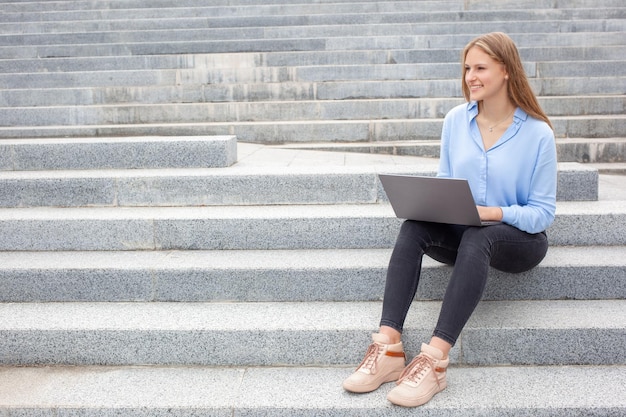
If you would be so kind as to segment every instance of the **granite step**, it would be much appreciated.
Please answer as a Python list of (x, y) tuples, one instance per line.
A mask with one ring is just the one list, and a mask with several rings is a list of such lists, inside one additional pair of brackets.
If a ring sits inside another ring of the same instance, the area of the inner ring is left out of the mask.
[[(619, 167), (625, 162), (626, 148), (626, 138), (606, 138), (602, 140), (583, 138), (557, 138), (557, 159), (562, 162), (575, 162), (593, 165), (597, 164), (603, 168), (602, 173), (613, 172), (624, 176), (624, 169)], [(434, 158), (439, 158), (440, 142), (431, 140), (403, 140), (371, 143), (307, 143), (278, 145), (284, 149), (295, 149), (323, 151), (361, 153), (368, 154), (380, 154)]]
[[(165, 114), (185, 114), (185, 120), (202, 119), (211, 122), (295, 121), (318, 120), (409, 119), (431, 119), (442, 118), (452, 108), (465, 102), (462, 98), (411, 98), (320, 100), (231, 102), (206, 102), (201, 84), (196, 88), (148, 88), (132, 87), (126, 94), (112, 95), (110, 89), (83, 89), (83, 94), (77, 95), (78, 90), (37, 89), (13, 91), (5, 90), (0, 94), (0, 103), (7, 107), (1, 107), (7, 120), (16, 125), (27, 122), (31, 118), (40, 118), (47, 122), (52, 118), (62, 118), (58, 123), (71, 117), (87, 121), (113, 114), (112, 104), (118, 114), (132, 114), (135, 119), (149, 121)], [(626, 109), (626, 95), (596, 95), (547, 96), (539, 98), (539, 103), (549, 117), (622, 115)], [(77, 110), (78, 105), (86, 106)]]
[[(290, 82), (369, 81), (404, 80), (442, 80), (446, 79), (459, 80), (460, 63), (416, 63), (414, 64), (341, 65), (273, 67), (215, 68), (197, 66), (192, 69), (152, 69), (102, 70), (71, 72), (32, 72), (0, 74), (0, 85), (5, 89), (40, 89), (51, 88), (58, 89), (71, 88), (102, 87), (184, 85), (223, 84), (243, 84)], [(611, 60), (609, 61), (590, 61), (581, 66), (574, 62), (527, 62), (524, 66), (529, 78), (564, 78), (593, 76), (597, 78), (604, 77), (626, 77), (626, 72), (623, 68), (624, 60)]]
[[(292, 26), (263, 27), (252, 24), (247, 27), (217, 28), (199, 24), (199, 17), (188, 19), (167, 18), (148, 20), (127, 18), (99, 21), (90, 20), (51, 22), (10, 22), (0, 23), (0, 27), (3, 31), (0, 37), (0, 45), (6, 46), (27, 45), (96, 44), (127, 42), (157, 42), (160, 38), (169, 41), (225, 40), (248, 39), (291, 39), (353, 37), (374, 36), (379, 37), (403, 35), (424, 36), (474, 35), (484, 31), (480, 21), (462, 21), (452, 32), (438, 23), (428, 22), (404, 22), (397, 25), (386, 23), (339, 25), (308, 25), (297, 22)], [(506, 20), (492, 22), (489, 29), (493, 31), (501, 30), (520, 38), (522, 34), (543, 33), (596, 33), (619, 32), (624, 29), (624, 23), (619, 19), (611, 19), (609, 13), (605, 16), (580, 20), (557, 20), (547, 21), (535, 19), (519, 20), (506, 24)], [(380, 4), (393, 7), (388, 1)], [(409, 6), (415, 8), (414, 3)]]
[[(449, 3), (430, 2), (425, 4), (438, 9), (416, 10), (415, 2), (390, 2), (358, 3), (359, 10), (355, 12), (355, 3), (332, 3), (321, 6), (317, 4), (304, 4), (271, 6), (263, 6), (264, 12), (254, 7), (190, 7), (144, 8), (132, 9), (132, 19), (147, 19), (204, 17), (209, 27), (286, 26), (332, 24), (336, 25), (378, 23), (402, 23), (433, 22), (450, 23), (466, 21), (480, 21), (484, 22), (510, 20), (514, 21), (527, 20), (623, 19), (626, 15), (626, 10), (620, 5), (562, 8), (537, 7), (520, 9), (518, 5), (510, 8), (489, 10), (483, 7), (476, 10), (457, 10), (464, 4), (460, 1)], [(0, 22), (37, 22), (115, 20), (129, 20), (129, 10), (119, 9), (91, 10), (15, 11), (8, 11), (0, 15)]]
[[(84, 0), (72, 1), (70, 5), (62, 4), (58, 7), (51, 6), (48, 1), (32, 1), (20, 4), (20, 0), (6, 0), (2, 2), (7, 11), (23, 11), (62, 10), (66, 9), (81, 10), (89, 10), (94, 9), (94, 3)], [(114, 0), (103, 0), (97, 3), (100, 8), (115, 9), (166, 7), (174, 7), (169, 0), (156, 0), (152, 1), (140, 0), (128, 0), (121, 3)], [(283, 5), (291, 5), (293, 0), (212, 0), (212, 6), (252, 6)], [(520, 1), (504, 0), (487, 0), (478, 5), (470, 3), (464, 3), (464, 9), (498, 9), (519, 6)], [(569, 7), (596, 7), (600, 5), (605, 6), (622, 6), (621, 0), (570, 0)], [(316, 4), (324, 7), (328, 4), (356, 3), (360, 4), (373, 2), (375, 3), (380, 0), (316, 0)], [(179, 7), (202, 7), (207, 5), (201, 0), (181, 0), (174, 6)], [(531, 2), (537, 7), (550, 8), (553, 3), (549, 0)], [(439, 7), (438, 2), (422, 1), (424, 8)]]
[[(175, 18), (102, 20), (98, 21), (12, 22), (0, 22), (0, 33), (11, 35), (67, 34), (100, 33), (105, 37), (108, 32), (153, 31), (204, 31), (209, 39), (224, 39), (241, 37), (248, 38), (281, 38), (302, 37), (307, 38), (353, 36), (385, 36), (390, 34), (423, 35), (479, 34), (484, 32), (484, 23), (479, 21), (471, 21), (455, 22), (454, 26), (447, 26), (431, 22), (382, 24), (321, 25), (227, 28), (207, 28), (206, 19), (199, 17), (188, 17), (183, 20)], [(512, 34), (535, 33), (609, 32), (624, 31), (624, 22), (619, 19), (602, 19), (560, 20), (490, 21), (490, 30), (507, 32)]]
[[(66, 174), (68, 179), (74, 175), (81, 176), (86, 174), (85, 170), (104, 169), (125, 169), (129, 170), (146, 169), (190, 168), (222, 168), (231, 166), (237, 162), (237, 140), (235, 136), (183, 136), (171, 137), (154, 136), (150, 137), (102, 137), (27, 139), (12, 140), (8, 139), (0, 141), (0, 176), (5, 171), (70, 170), (75, 172)], [(92, 177), (95, 182), (101, 174), (94, 173)], [(113, 184), (107, 184), (107, 188)]]
[(599, 174), (604, 174), (603, 177), (612, 179), (616, 179), (621, 178), (626, 175), (626, 163), (592, 163), (588, 166), (597, 170)]
[[(152, 207), (304, 204), (372, 204), (387, 200), (378, 179), (377, 173), (394, 173), (433, 176), (437, 173), (437, 161), (433, 160), (430, 164), (417, 163), (387, 167), (337, 167), (317, 168), (309, 166), (295, 167), (241, 167), (225, 168), (135, 169), (152, 163), (154, 159), (143, 158), (144, 153), (130, 159), (113, 160), (100, 157), (128, 148), (124, 147), (99, 155), (88, 151), (87, 147), (70, 150), (61, 161), (54, 158), (55, 152), (40, 160), (36, 157), (50, 147), (40, 146), (42, 152), (26, 155), (33, 147), (27, 147), (12, 165), (36, 169), (47, 163), (54, 164), (55, 171), (0, 171), (0, 192), (4, 197), (0, 203), (0, 207), (85, 207), (90, 206), (113, 207)], [(598, 173), (594, 169), (575, 163), (562, 163), (559, 167), (557, 201), (593, 201), (598, 199)], [(177, 155), (171, 160), (157, 160), (159, 164), (203, 163), (208, 159), (225, 157), (199, 154), (194, 158), (187, 158), (165, 147), (167, 154)], [(132, 169), (89, 169), (91, 164), (110, 165), (127, 163)], [(75, 170), (66, 171), (61, 163)], [(103, 147), (96, 143), (95, 150)], [(62, 152), (63, 146), (55, 151)]]
[[(218, 366), (316, 366), (357, 364), (369, 342), (371, 331), (377, 327), (381, 308), (381, 302), (175, 303), (4, 303), (0, 304), (0, 360), (3, 365), (191, 365)], [(611, 300), (485, 301), (479, 304), (451, 355), (451, 361), (460, 365), (626, 365), (626, 300)], [(439, 301), (422, 301), (413, 305), (408, 314), (404, 334), (406, 351), (409, 356), (415, 355), (421, 341), (429, 338), (441, 305)]]
[[(7, 116), (11, 118), (13, 125), (0, 127), (0, 138), (13, 138), (116, 136), (183, 136), (206, 135), (214, 136), (235, 135), (239, 141), (272, 144), (312, 142), (367, 142), (413, 140), (440, 140), (443, 119), (328, 120), (296, 121), (207, 122), (200, 115), (181, 112), (176, 114), (152, 113), (150, 121), (134, 117), (134, 112), (121, 107), (113, 106), (105, 112), (91, 112), (84, 108), (38, 109), (22, 108), (22, 115), (14, 108)], [(560, 116), (551, 118), (556, 138), (610, 138), (621, 137), (626, 130), (626, 115)]]
[[(0, 58), (9, 59), (68, 57), (120, 55), (190, 54), (219, 53), (263, 52), (274, 51), (323, 51), (411, 49), (415, 50), (428, 49), (428, 39), (422, 43), (416, 42), (414, 35), (401, 38), (393, 37), (375, 38), (376, 42), (371, 38), (350, 38), (348, 43), (342, 38), (279, 39), (239, 40), (222, 40), (174, 41), (167, 43), (152, 42), (85, 44), (25, 45), (13, 46), (0, 46)], [(465, 36), (463, 41), (456, 43), (450, 42), (440, 48), (457, 48), (461, 47), (474, 36)], [(587, 45), (571, 47), (584, 50), (594, 48), (595, 44), (591, 42)], [(609, 45), (618, 47), (622, 46), (621, 42), (615, 40)], [(610, 39), (620, 38), (611, 34)], [(555, 43), (552, 47), (557, 48), (559, 44)]]
[[(107, 416), (124, 411), (128, 416), (169, 415), (181, 417), (202, 416), (244, 416), (261, 415), (271, 417), (296, 415), (303, 416), (411, 416), (416, 410), (393, 406), (385, 399), (394, 384), (387, 384), (375, 392), (367, 395), (355, 395), (344, 392), (341, 386), (343, 379), (353, 371), (353, 367), (216, 367), (153, 366), (146, 367), (0, 367), (0, 411), (30, 416), (35, 409), (39, 413), (65, 417), (81, 414)], [(562, 417), (575, 415), (596, 416), (616, 416), (626, 413), (626, 368), (622, 365), (589, 367), (579, 366), (519, 367), (466, 367), (453, 364), (448, 370), (448, 388), (419, 410), (422, 415), (449, 417), (484, 416), (517, 416)], [(588, 382), (582, 387), (580, 381)]]
[[(225, 206), (203, 207), (168, 207), (18, 208), (0, 208), (0, 250), (11, 251), (56, 250), (229, 250), (380, 248), (391, 247), (395, 240), (400, 222), (388, 204), (334, 205)], [(551, 241), (554, 245), (626, 245), (626, 207), (621, 200), (585, 202), (560, 202), (557, 206), (556, 220), (549, 230)]]
[[(0, 104), (6, 112), (23, 110), (60, 112), (67, 119), (67, 106), (95, 106), (82, 108), (81, 112), (114, 111), (109, 108), (95, 107), (105, 105), (116, 106), (130, 112), (134, 107), (140, 109), (155, 105), (162, 105), (161, 110), (176, 111), (163, 106), (184, 106), (207, 113), (206, 117), (212, 117), (211, 111), (222, 117), (230, 105), (233, 110), (227, 113), (229, 121), (235, 117), (244, 118), (253, 110), (259, 111), (262, 118), (274, 106), (294, 106), (286, 115), (301, 111), (310, 111), (313, 115), (333, 116), (323, 113), (328, 107), (344, 113), (352, 106), (371, 107), (364, 111), (375, 112), (377, 105), (383, 116), (389, 114), (390, 110), (402, 109), (409, 105), (413, 112), (417, 111), (414, 103), (402, 104), (408, 100), (413, 100), (417, 103), (439, 102), (444, 103), (461, 102), (462, 93), (460, 79), (358, 81), (294, 82), (289, 81), (245, 84), (212, 84), (192, 83), (150, 84), (150, 76), (143, 85), (123, 85), (68, 87), (56, 89), (43, 86), (39, 89), (6, 89), (0, 92)], [(532, 87), (543, 94), (538, 99), (557, 115), (570, 110), (575, 114), (582, 103), (591, 103), (590, 114), (594, 114), (604, 107), (609, 115), (623, 104), (623, 96), (618, 94), (622, 85), (626, 88), (626, 77), (562, 77), (542, 79), (533, 78), (529, 80)], [(318, 108), (307, 107), (312, 100)], [(274, 117), (285, 118), (282, 114), (275, 112)], [(598, 101), (597, 97), (605, 97), (605, 103)], [(568, 88), (568, 83), (574, 83), (575, 87)], [(389, 110), (383, 105), (389, 101)], [(382, 116), (374, 114), (378, 119)], [(44, 110), (38, 109), (42, 105)]]
[[(145, 302), (353, 302), (381, 300), (384, 289), (384, 282), (391, 248), (380, 249), (262, 250), (235, 251), (223, 250), (113, 252), (0, 252), (0, 302), (10, 303), (63, 302), (118, 302), (122, 301)], [(511, 275), (493, 270), (483, 299), (493, 301), (516, 300), (579, 300), (626, 299), (626, 246), (552, 246), (543, 262), (532, 271)], [(450, 274), (450, 268), (425, 256), (417, 300), (441, 300)]]
[[(385, 2), (339, 2), (280, 4), (209, 5), (201, 3), (186, 7), (168, 4), (154, 5), (150, 7), (138, 7), (134, 4), (123, 3), (114, 7), (107, 7), (102, 5), (77, 7), (71, 4), (62, 5), (59, 9), (44, 5), (40, 8), (33, 8), (32, 5), (4, 8), (8, 18), (17, 15), (15, 21), (68, 21), (95, 20), (99, 18), (106, 20), (135, 19), (146, 19), (204, 17), (216, 20), (220, 18), (247, 18), (261, 16), (273, 16), (290, 17), (294, 20), (303, 16), (331, 16), (347, 14), (355, 14), (355, 7), (358, 7), (358, 13), (376, 14), (387, 13), (412, 12), (416, 11), (415, 3), (410, 1), (389, 1)], [(436, 2), (424, 2), (420, 8), (420, 12), (450, 12), (463, 10), (463, 2), (458, 2), (447, 4), (443, 4)]]
[[(309, 66), (320, 65), (362, 65), (448, 63), (459, 65), (460, 47), (444, 49), (402, 50), (392, 49), (387, 51), (379, 50), (300, 52), (295, 51), (279, 52), (212, 54), (189, 54), (138, 56), (123, 55), (119, 56), (103, 56), (63, 57), (42, 59), (38, 57), (6, 60), (0, 60), (0, 73), (85, 71), (197, 68), (231, 68)], [(599, 45), (592, 48), (569, 47), (545, 48), (538, 44), (531, 47), (520, 47), (519, 50), (524, 62), (537, 62), (584, 61), (580, 65), (584, 66), (589, 61), (622, 61), (626, 50), (626, 46), (605, 46)]]

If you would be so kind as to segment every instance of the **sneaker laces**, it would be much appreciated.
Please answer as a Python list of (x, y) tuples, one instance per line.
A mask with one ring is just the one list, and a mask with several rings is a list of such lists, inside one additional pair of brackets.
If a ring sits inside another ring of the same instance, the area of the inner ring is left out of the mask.
[(357, 368), (357, 370), (365, 369), (366, 370), (373, 374), (375, 373), (378, 360), (382, 353), (381, 346), (377, 343), (372, 343), (369, 347), (362, 362)]
[[(431, 369), (435, 372), (436, 368), (433, 358), (427, 355), (421, 354), (414, 358), (410, 364), (404, 369), (397, 382), (398, 385), (405, 381), (411, 382), (417, 384), (426, 375), (428, 370)], [(440, 385), (439, 378), (435, 377), (438, 386)]]

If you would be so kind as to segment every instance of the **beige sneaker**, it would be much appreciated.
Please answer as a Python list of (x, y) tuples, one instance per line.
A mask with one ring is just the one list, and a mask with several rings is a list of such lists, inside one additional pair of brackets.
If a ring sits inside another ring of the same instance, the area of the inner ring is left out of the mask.
[(446, 369), (449, 363), (449, 359), (443, 359), (443, 353), (438, 349), (426, 344), (422, 344), (421, 351), (405, 369), (397, 382), (397, 386), (389, 392), (387, 399), (394, 404), (407, 407), (414, 407), (422, 405), (426, 403), (436, 394), (446, 388), (447, 384), (446, 379)]
[(404, 368), (406, 359), (403, 349), (402, 342), (395, 344), (389, 344), (389, 338), (385, 335), (376, 333), (372, 335), (373, 343), (369, 346), (364, 359), (353, 374), (343, 381), (343, 385), (344, 389), (351, 392), (360, 393), (364, 393), (373, 391), (380, 387), (383, 383), (396, 381)]

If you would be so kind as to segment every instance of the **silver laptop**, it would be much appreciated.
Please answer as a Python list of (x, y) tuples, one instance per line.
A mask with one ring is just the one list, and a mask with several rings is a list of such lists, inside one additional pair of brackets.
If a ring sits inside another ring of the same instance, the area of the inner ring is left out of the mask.
[(403, 175), (379, 174), (380, 180), (396, 215), (398, 218), (423, 221), (464, 225), (479, 226), (497, 224), (500, 222), (487, 221), (481, 222), (468, 182), (464, 179), (458, 179)]

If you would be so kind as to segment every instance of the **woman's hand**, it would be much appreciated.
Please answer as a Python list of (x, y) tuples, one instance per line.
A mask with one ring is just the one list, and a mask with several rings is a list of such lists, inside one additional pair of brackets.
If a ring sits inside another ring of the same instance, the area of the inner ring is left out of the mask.
[(495, 207), (477, 206), (478, 211), (479, 215), (481, 221), (502, 221), (503, 215), (502, 209), (499, 207)]

